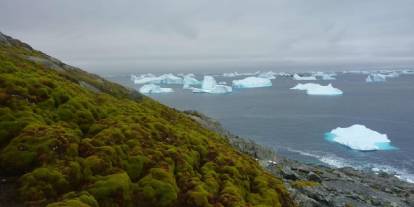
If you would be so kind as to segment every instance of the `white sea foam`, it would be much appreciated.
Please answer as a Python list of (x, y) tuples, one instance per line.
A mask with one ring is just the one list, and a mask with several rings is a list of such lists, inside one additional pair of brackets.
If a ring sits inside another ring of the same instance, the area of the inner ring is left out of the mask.
[(387, 165), (371, 163), (357, 162), (346, 159), (333, 154), (320, 152), (309, 152), (287, 148), (288, 151), (300, 154), (300, 155), (314, 158), (327, 165), (331, 167), (336, 168), (351, 167), (358, 170), (369, 170), (375, 172), (385, 172), (389, 174), (393, 175), (401, 180), (411, 183), (414, 183), (414, 174), (410, 173), (405, 169), (401, 169)]

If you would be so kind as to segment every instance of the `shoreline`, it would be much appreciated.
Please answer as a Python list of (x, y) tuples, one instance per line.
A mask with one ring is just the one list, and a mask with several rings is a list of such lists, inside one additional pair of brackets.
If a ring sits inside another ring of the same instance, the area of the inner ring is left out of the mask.
[(230, 144), (241, 152), (250, 155), (260, 163), (262, 167), (266, 169), (272, 174), (283, 180), (293, 199), (301, 206), (336, 206), (340, 207), (345, 206), (394, 206), (405, 207), (414, 206), (414, 184), (398, 178), (397, 176), (383, 171), (361, 170), (350, 167), (345, 167), (337, 168), (326, 165), (312, 164), (290, 159), (280, 155), (271, 149), (260, 145), (251, 140), (245, 139), (233, 134), (227, 130), (223, 128), (219, 122), (196, 111), (183, 111), (194, 120), (203, 126), (218, 133), (227, 138)]

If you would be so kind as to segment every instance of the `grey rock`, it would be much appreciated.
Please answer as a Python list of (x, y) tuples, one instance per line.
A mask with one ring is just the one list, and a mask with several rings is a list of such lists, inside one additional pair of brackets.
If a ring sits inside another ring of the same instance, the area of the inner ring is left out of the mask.
[(284, 166), (281, 170), (281, 174), (283, 177), (283, 178), (291, 180), (296, 180), (298, 179), (298, 175), (294, 172), (292, 171), (290, 167), (286, 166)]
[(321, 182), (322, 180), (320, 176), (313, 172), (309, 172), (307, 176), (308, 178), (308, 180), (316, 182)]

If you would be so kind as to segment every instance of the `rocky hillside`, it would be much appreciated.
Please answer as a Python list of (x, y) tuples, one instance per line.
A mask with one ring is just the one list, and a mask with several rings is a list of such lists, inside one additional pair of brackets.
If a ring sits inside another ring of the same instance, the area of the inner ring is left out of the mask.
[(97, 76), (67, 65), (32, 48), (28, 45), (0, 33), (0, 206), (162, 206), (201, 206), (205, 207), (236, 206), (295, 206), (282, 180), (264, 171), (254, 159), (230, 146), (228, 139), (204, 127), (185, 114), (165, 106), (136, 92), (105, 80)]

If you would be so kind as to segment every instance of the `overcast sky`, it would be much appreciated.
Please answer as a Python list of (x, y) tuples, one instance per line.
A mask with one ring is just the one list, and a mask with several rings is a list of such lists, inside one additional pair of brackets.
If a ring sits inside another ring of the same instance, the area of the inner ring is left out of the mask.
[(414, 0), (217, 0), (198, 1), (194, 0), (120, 0), (114, 1), (92, 0), (0, 0), (0, 31), (29, 43), (34, 47), (71, 64), (96, 72), (111, 70), (115, 71), (182, 70), (198, 70), (243, 69), (304, 68), (327, 67), (331, 69), (343, 67), (380, 66), (393, 67), (414, 65)]

